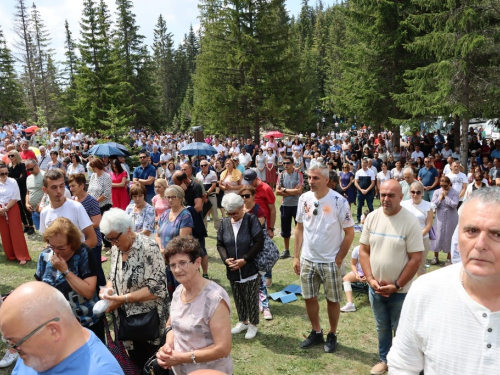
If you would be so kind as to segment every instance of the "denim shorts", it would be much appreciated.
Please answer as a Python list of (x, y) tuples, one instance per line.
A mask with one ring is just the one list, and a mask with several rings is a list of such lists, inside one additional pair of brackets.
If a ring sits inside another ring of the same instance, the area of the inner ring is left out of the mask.
[(340, 302), (342, 297), (342, 280), (340, 270), (335, 262), (327, 263), (317, 263), (301, 258), (301, 265), (300, 278), (303, 298), (310, 299), (319, 296), (319, 289), (321, 284), (323, 284), (326, 297), (330, 302)]

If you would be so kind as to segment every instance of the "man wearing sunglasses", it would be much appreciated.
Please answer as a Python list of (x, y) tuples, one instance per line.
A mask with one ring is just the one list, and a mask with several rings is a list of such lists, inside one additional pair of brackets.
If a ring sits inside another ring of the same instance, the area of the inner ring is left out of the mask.
[(300, 196), (303, 190), (303, 176), (301, 172), (295, 170), (292, 156), (284, 156), (283, 161), (284, 171), (278, 175), (278, 185), (275, 194), (282, 197), (282, 203), (280, 207), (281, 221), (281, 235), (284, 239), (284, 244), (285, 248), (280, 257), (282, 259), (290, 258), (290, 243), (292, 219), (295, 221), (296, 217), (298, 202)]
[(138, 182), (146, 187), (146, 202), (151, 205), (152, 199), (155, 195), (154, 187), (154, 183), (156, 175), (156, 168), (149, 163), (149, 157), (147, 153), (141, 151), (139, 154), (140, 163), (141, 165), (135, 168), (133, 174), (133, 181)]
[[(123, 375), (123, 371), (114, 357), (94, 333), (81, 326), (75, 317), (67, 301), (60, 291), (47, 284), (40, 282), (30, 282), (22, 285), (12, 292), (3, 304), (0, 310), (0, 330), (9, 350), (19, 353), (19, 358), (11, 374), (24, 375), (43, 373), (48, 375), (55, 374), (102, 374)], [(36, 300), (36, 304), (31, 303)]]

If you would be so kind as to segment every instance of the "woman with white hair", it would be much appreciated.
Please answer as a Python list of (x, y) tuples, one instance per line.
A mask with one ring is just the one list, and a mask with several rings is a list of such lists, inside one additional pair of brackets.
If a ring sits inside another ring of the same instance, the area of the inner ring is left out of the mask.
[(427, 272), (426, 263), (427, 255), (430, 249), (430, 242), (429, 233), (432, 227), (434, 214), (430, 202), (423, 200), (424, 191), (424, 187), (422, 183), (418, 181), (414, 181), (410, 186), (410, 190), (411, 200), (406, 200), (401, 202), (401, 206), (408, 210), (416, 216), (419, 221), (422, 231), (424, 246), (424, 250), (422, 254), (422, 261), (417, 273), (419, 277)]
[(264, 242), (264, 234), (257, 218), (254, 214), (245, 213), (243, 209), (244, 201), (238, 194), (230, 193), (223, 196), (222, 204), (228, 216), (221, 221), (217, 237), (217, 249), (226, 268), (234, 298), (239, 320), (235, 327), (231, 331), (232, 335), (246, 331), (245, 339), (253, 339), (256, 335), (258, 330), (257, 326), (259, 322), (259, 286), (260, 280), (258, 270), (254, 262), (255, 256), (262, 250)]
[(165, 325), (167, 312), (164, 302), (167, 290), (166, 286), (165, 263), (157, 243), (149, 237), (135, 232), (132, 226), (132, 219), (124, 210), (113, 208), (103, 214), (100, 225), (101, 231), (112, 245), (111, 253), (110, 272), (106, 286), (115, 293), (106, 294), (101, 292), (100, 298), (108, 300), (110, 304), (106, 312), (117, 311), (118, 315), (118, 329), (121, 320), (128, 316), (152, 312), (156, 310), (159, 322), (157, 332), (157, 337), (148, 335), (143, 337), (119, 337), (124, 343), (132, 360), (141, 369), (148, 359), (158, 350), (160, 343), (160, 337), (159, 333)]

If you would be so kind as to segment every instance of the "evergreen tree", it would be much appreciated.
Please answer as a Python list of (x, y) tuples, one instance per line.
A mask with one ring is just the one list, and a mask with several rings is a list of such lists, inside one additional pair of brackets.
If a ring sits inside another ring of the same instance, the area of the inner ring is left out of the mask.
[(26, 109), (23, 102), (23, 95), (14, 66), (14, 59), (11, 52), (7, 46), (5, 38), (2, 30), (0, 27), (0, 121), (17, 120), (26, 114)]
[(500, 15), (489, 0), (460, 0), (452, 2), (436, 2), (428, 0), (413, 0), (414, 5), (420, 8), (420, 12), (410, 15), (408, 22), (419, 34), (412, 43), (408, 45), (408, 50), (423, 58), (432, 58), (423, 65), (408, 72), (406, 76), (407, 91), (396, 96), (398, 103), (415, 117), (422, 116), (433, 116), (453, 114), (457, 123), (461, 119), (462, 148), (461, 155), (462, 164), (467, 168), (468, 141), (467, 136), (470, 117), (498, 111), (498, 102), (500, 93), (497, 88), (500, 83), (498, 79), (499, 45), (498, 36)]
[(73, 115), (73, 112), (76, 107), (76, 92), (77, 94), (75, 78), (77, 73), (77, 66), (79, 61), (76, 52), (77, 46), (72, 36), (67, 19), (65, 21), (65, 54), (66, 60), (62, 63), (65, 66), (63, 80), (64, 87), (59, 98), (60, 108), (61, 106), (60, 118), (62, 123), (71, 128), (77, 127), (77, 123)]
[(30, 17), (24, 0), (16, 0), (16, 9), (14, 25), (14, 29), (18, 39), (14, 44), (20, 54), (19, 60), (23, 65), (23, 81), (25, 84), (25, 90), (28, 94), (27, 103), (29, 105), (32, 116), (36, 119), (37, 107), (37, 100), (35, 83), (34, 60), (34, 46), (32, 42), (30, 24)]

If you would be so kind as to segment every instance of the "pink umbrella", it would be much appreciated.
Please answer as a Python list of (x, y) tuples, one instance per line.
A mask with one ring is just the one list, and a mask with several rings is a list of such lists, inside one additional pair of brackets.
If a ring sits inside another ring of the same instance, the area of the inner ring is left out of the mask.
[(277, 138), (282, 138), (284, 134), (278, 131), (269, 131), (264, 137), (264, 138), (268, 138), (272, 137)]

